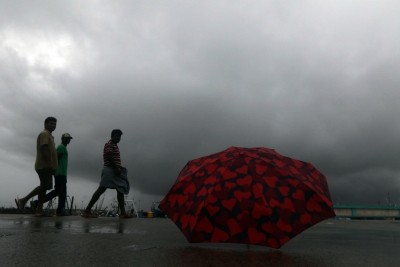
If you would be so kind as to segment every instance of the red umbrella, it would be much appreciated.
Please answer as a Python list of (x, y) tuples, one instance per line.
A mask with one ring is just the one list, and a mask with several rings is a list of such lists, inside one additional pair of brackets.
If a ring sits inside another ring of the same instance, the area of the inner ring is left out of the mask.
[(224, 151), (189, 161), (180, 173), (175, 183), (161, 202), (160, 207), (175, 223), (179, 227), (189, 242), (220, 242), (253, 244), (278, 248), (306, 229), (323, 220), (335, 216), (326, 178), (311, 164), (284, 156), (272, 149), (264, 148), (248, 148), (230, 147)]

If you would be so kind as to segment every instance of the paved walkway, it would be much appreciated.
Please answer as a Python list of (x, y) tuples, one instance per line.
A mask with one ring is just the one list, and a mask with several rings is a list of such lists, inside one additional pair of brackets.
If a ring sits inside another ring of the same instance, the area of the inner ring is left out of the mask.
[(400, 221), (349, 221), (327, 220), (309, 229), (292, 240), (279, 250), (264, 247), (229, 244), (189, 244), (171, 220), (156, 218), (148, 219), (144, 218), (124, 220), (116, 218), (85, 219), (77, 216), (44, 218), (36, 218), (29, 215), (0, 215), (0, 266), (147, 266), (258, 266), (280, 267), (293, 266), (317, 267), (328, 266), (400, 266)]

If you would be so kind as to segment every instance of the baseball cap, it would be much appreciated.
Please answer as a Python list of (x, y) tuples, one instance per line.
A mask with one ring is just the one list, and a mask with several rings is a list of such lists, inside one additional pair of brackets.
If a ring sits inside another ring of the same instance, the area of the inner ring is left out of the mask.
[(68, 133), (64, 133), (63, 135), (62, 133), (62, 138), (67, 138), (72, 139), (72, 136)]

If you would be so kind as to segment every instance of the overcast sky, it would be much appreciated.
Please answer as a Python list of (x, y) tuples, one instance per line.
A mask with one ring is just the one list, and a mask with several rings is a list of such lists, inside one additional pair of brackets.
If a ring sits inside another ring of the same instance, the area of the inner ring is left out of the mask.
[[(273, 148), (285, 155), (312, 163), (326, 175), (334, 204), (386, 204), (389, 196), (391, 202), (400, 204), (400, 74), (400, 22), (398, 1), (151, 1), (32, 1), (0, 0), (0, 206), (13, 206), (15, 196), (24, 196), (39, 183), (34, 169), (36, 139), (47, 116), (55, 116), (59, 122), (53, 134), (58, 145), (63, 132), (69, 132), (74, 138), (68, 147), (70, 162), (68, 182), (69, 195), (75, 196), (78, 207), (86, 205), (99, 183), (104, 142), (108, 142), (112, 128), (120, 128), (124, 133), (119, 145), (123, 164), (128, 168), (132, 191), (130, 196), (141, 202), (141, 208), (148, 209), (151, 201), (160, 200), (172, 185), (179, 172), (190, 159), (220, 151), (230, 146), (254, 147), (259, 146)], [(116, 198), (115, 190), (107, 190), (106, 198)]]

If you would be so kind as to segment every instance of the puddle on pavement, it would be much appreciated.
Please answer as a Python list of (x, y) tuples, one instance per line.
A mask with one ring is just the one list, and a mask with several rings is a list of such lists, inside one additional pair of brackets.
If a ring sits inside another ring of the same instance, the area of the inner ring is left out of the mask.
[(12, 233), (0, 233), (0, 238), (7, 237), (13, 235)]
[(124, 225), (122, 224), (116, 224), (114, 225), (101, 226), (95, 225), (83, 225), (82, 227), (74, 229), (74, 233), (90, 233), (109, 234), (128, 234), (145, 235), (147, 231), (142, 231), (134, 229), (126, 229)]
[(67, 220), (51, 218), (34, 218), (30, 217), (28, 218), (24, 218), (16, 219), (8, 221), (2, 221), (2, 225), (1, 225), (3, 229), (16, 227), (24, 229), (31, 232), (52, 232), (57, 233), (67, 231), (73, 234), (91, 233), (104, 234), (125, 234), (146, 235), (147, 233), (146, 231), (135, 229), (130, 229), (133, 227), (127, 227), (126, 223), (118, 221), (118, 220), (110, 222), (98, 221)]

